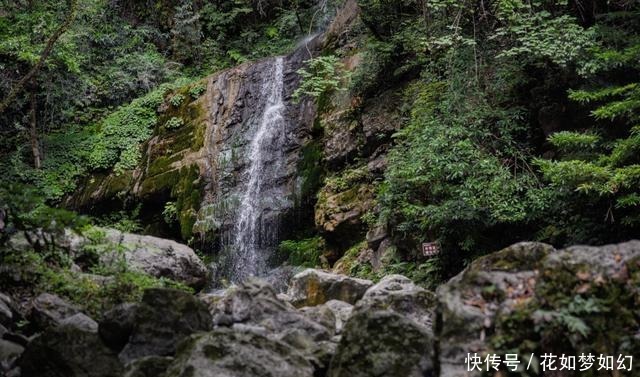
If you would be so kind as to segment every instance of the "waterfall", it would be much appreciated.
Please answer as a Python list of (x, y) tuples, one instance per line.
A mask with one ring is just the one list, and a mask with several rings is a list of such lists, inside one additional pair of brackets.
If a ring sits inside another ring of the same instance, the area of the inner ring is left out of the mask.
[(246, 184), (240, 198), (240, 205), (233, 228), (233, 241), (229, 267), (230, 279), (234, 282), (239, 282), (250, 276), (260, 275), (266, 271), (266, 266), (270, 251), (268, 246), (269, 240), (274, 238), (273, 233), (278, 225), (263, 219), (264, 212), (273, 209), (273, 204), (269, 202), (279, 199), (265, 193), (282, 166), (283, 150), (286, 137), (283, 96), (283, 58), (279, 57), (274, 59), (270, 69), (263, 72), (260, 94), (266, 100), (258, 125), (253, 125), (255, 129), (248, 150), (249, 167), (244, 178)]

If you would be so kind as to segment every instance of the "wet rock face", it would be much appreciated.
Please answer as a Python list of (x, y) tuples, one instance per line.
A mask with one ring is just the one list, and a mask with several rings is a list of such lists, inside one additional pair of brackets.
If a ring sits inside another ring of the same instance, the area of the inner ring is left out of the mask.
[[(96, 174), (81, 185), (82, 189), (66, 200), (68, 206), (87, 212), (107, 212), (122, 206), (124, 197), (142, 204), (141, 215), (151, 234), (179, 236), (186, 240), (193, 234), (205, 235), (212, 239), (225, 239), (232, 230), (251, 164), (250, 157), (251, 142), (270, 96), (264, 94), (262, 90), (275, 58), (251, 62), (211, 75), (198, 83), (207, 89), (196, 100), (190, 96), (188, 86), (175, 91), (187, 99), (183, 105), (176, 107), (169, 103), (170, 94), (159, 110), (155, 134), (142, 146), (143, 158), (135, 169), (120, 175), (109, 173)], [(283, 138), (282, 143), (274, 144), (269, 152), (278, 152), (278, 158), (266, 161), (266, 173), (261, 185), (261, 225), (271, 229), (262, 233), (260, 243), (270, 246), (278, 241), (282, 230), (279, 226), (283, 219), (292, 215), (296, 202), (300, 203), (299, 191), (303, 178), (298, 176), (298, 166), (301, 160), (301, 149), (309, 140), (315, 114), (315, 104), (310, 99), (295, 103), (290, 99), (299, 82), (297, 71), (320, 48), (318, 39), (309, 42), (284, 58), (282, 89), (284, 129), (277, 134)], [(165, 204), (170, 201), (176, 202), (178, 211), (179, 233), (160, 221)], [(184, 126), (174, 130), (166, 130), (163, 123), (172, 117), (182, 118)]]
[(292, 277), (288, 293), (291, 298), (293, 303), (296, 307), (320, 305), (330, 300), (338, 300), (353, 304), (363, 296), (369, 287), (373, 286), (373, 282), (363, 279), (353, 278), (342, 275), (334, 274), (312, 269), (308, 269)]
[(310, 49), (302, 47), (290, 55), (243, 65), (213, 78), (209, 85), (211, 124), (209, 138), (205, 143), (213, 162), (205, 179), (205, 196), (194, 227), (197, 232), (218, 238), (221, 242), (210, 245), (216, 252), (219, 247), (223, 252), (218, 264), (220, 274), (215, 280), (224, 279), (241, 282), (246, 275), (263, 275), (270, 254), (291, 227), (282, 228), (282, 224), (293, 215), (296, 204), (305, 200), (300, 197), (301, 178), (297, 177), (302, 147), (309, 139), (315, 108), (311, 101), (291, 102), (291, 95), (298, 86), (299, 78), (296, 72), (314, 49), (312, 41)]

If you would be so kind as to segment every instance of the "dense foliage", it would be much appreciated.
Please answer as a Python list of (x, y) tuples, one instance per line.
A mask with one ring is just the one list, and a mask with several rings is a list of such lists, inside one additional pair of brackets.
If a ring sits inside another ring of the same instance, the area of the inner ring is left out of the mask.
[[(324, 21), (314, 1), (258, 1), (250, 0), (205, 2), (176, 0), (140, 2), (131, 1), (79, 0), (64, 2), (43, 1), (1, 1), (0, 21), (0, 91), (6, 94), (16, 92), (16, 96), (3, 95), (1, 101), (7, 107), (0, 112), (0, 170), (4, 176), (40, 187), (48, 199), (55, 201), (73, 190), (77, 179), (89, 171), (114, 169), (119, 173), (132, 168), (141, 156), (139, 144), (149, 138), (157, 120), (156, 112), (168, 89), (188, 83), (190, 79), (249, 60), (288, 51), (300, 37), (314, 31)], [(182, 119), (168, 119), (165, 126), (169, 129), (180, 128)], [(206, 88), (194, 86), (189, 94), (195, 100)], [(50, 53), (42, 56), (50, 43)]]
[(397, 146), (392, 150), (384, 183), (380, 188), (381, 222), (389, 224), (398, 245), (408, 251), (418, 249), (421, 241), (438, 241), (445, 251), (440, 262), (456, 271), (461, 261), (522, 239), (534, 239), (561, 245), (573, 243), (605, 243), (638, 235), (638, 171), (637, 148), (638, 72), (638, 4), (615, 2), (605, 5), (599, 2), (541, 1), (454, 2), (441, 0), (396, 2), (360, 0), (364, 21), (375, 36), (365, 47), (366, 63), (354, 73), (354, 89), (369, 97), (414, 73), (421, 76), (405, 89), (408, 125), (396, 134)]

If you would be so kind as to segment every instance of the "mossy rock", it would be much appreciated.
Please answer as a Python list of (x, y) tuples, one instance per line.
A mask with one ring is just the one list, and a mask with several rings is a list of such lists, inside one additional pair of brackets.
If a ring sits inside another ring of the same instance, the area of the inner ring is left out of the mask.
[[(466, 371), (463, 360), (468, 351), (481, 355), (515, 353), (522, 355), (541, 355), (545, 353), (575, 355), (586, 353), (613, 355), (625, 354), (640, 358), (640, 339), (636, 336), (640, 323), (640, 312), (637, 308), (640, 301), (640, 241), (632, 241), (627, 243), (598, 247), (576, 246), (556, 251), (551, 246), (537, 243), (520, 243), (474, 261), (466, 270), (438, 289), (438, 321), (441, 325), (439, 337), (441, 376), (453, 376)], [(583, 374), (590, 377), (598, 375), (596, 369)], [(538, 359), (532, 361), (534, 368), (540, 368)], [(478, 372), (469, 376), (481, 376)]]
[(201, 377), (216, 375), (246, 377), (252, 376), (275, 377), (313, 377), (313, 366), (300, 352), (282, 342), (268, 338), (264, 335), (249, 330), (245, 331), (237, 329), (218, 328), (209, 333), (193, 335), (182, 344), (178, 350), (176, 360), (166, 372), (166, 377), (176, 377), (181, 376)]

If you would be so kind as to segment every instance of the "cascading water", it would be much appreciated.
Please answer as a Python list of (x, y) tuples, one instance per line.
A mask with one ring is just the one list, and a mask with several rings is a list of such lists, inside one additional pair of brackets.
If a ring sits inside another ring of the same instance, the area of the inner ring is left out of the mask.
[(283, 95), (283, 76), (284, 64), (282, 56), (274, 59), (270, 71), (264, 72), (262, 80), (261, 96), (266, 99), (262, 114), (256, 127), (249, 148), (249, 166), (246, 173), (246, 184), (240, 200), (240, 206), (233, 229), (234, 234), (229, 266), (230, 279), (234, 282), (239, 282), (244, 280), (249, 276), (259, 275), (265, 272), (269, 252), (266, 248), (267, 241), (274, 230), (270, 228), (277, 225), (263, 221), (263, 212), (269, 209), (268, 195), (264, 192), (278, 172), (281, 166), (284, 144), (286, 140)]
[[(239, 283), (251, 276), (262, 276), (268, 279), (280, 280), (281, 271), (289, 273), (286, 267), (278, 268), (281, 256), (275, 253), (278, 243), (309, 224), (303, 223), (314, 217), (306, 212), (309, 193), (304, 191), (306, 176), (301, 175), (299, 170), (304, 151), (303, 147), (311, 137), (316, 108), (312, 101), (306, 100), (295, 103), (286, 101), (299, 85), (300, 78), (294, 72), (304, 66), (304, 62), (319, 51), (321, 40), (317, 33), (303, 40), (294, 51), (284, 57), (265, 59), (224, 71), (211, 79), (207, 91), (207, 130), (205, 142), (206, 149), (203, 180), (204, 193), (193, 229), (203, 242), (203, 248), (211, 251), (213, 258), (211, 266), (212, 278), (211, 287), (215, 289), (231, 283)], [(321, 0), (314, 18), (314, 26), (309, 30), (320, 31), (326, 24), (327, 2)]]

